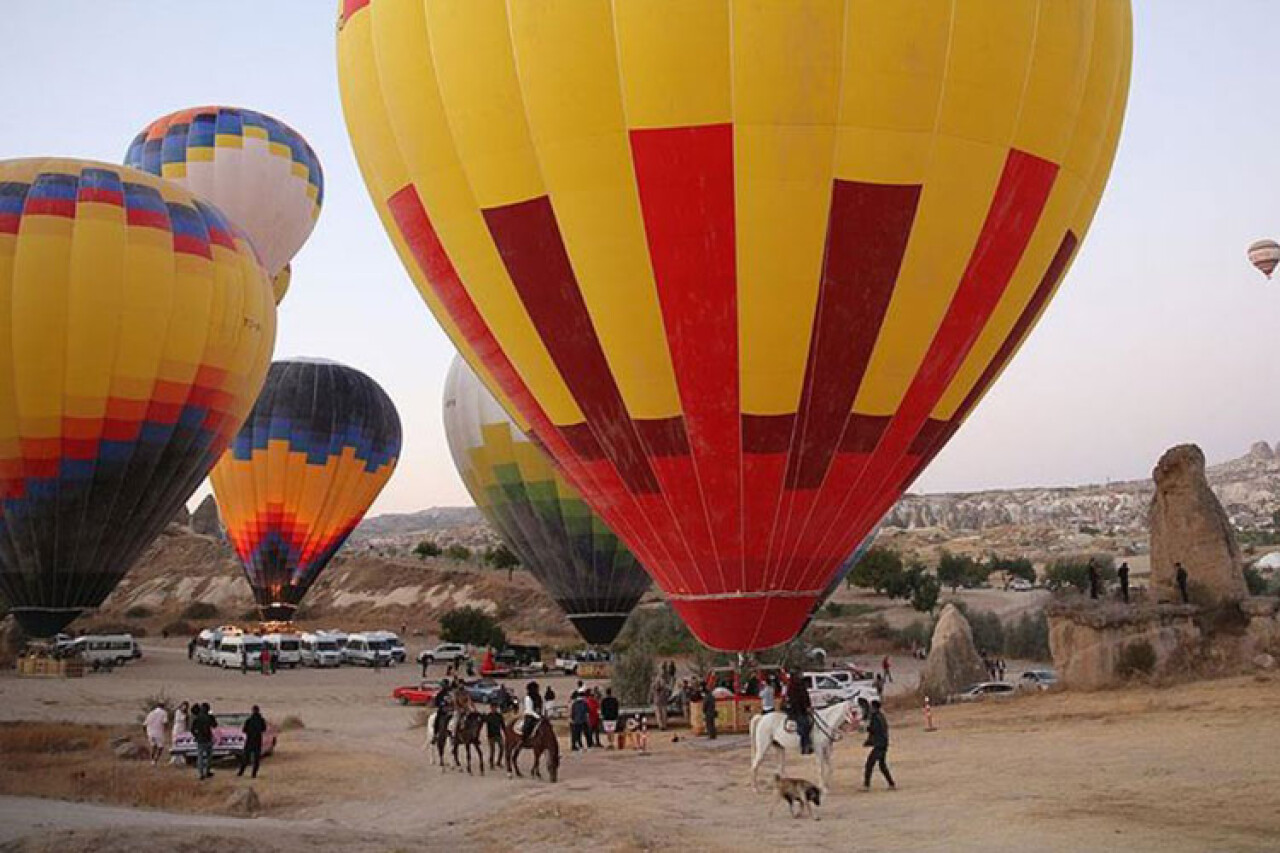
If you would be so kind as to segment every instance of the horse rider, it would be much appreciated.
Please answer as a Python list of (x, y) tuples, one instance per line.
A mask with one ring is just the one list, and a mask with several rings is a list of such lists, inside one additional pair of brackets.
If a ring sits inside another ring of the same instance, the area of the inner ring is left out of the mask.
[(521, 735), (523, 745), (527, 746), (542, 717), (543, 711), (543, 703), (542, 696), (537, 683), (530, 681), (527, 686), (527, 691), (522, 702), (522, 728)]
[(787, 687), (786, 696), (787, 708), (790, 718), (795, 722), (800, 739), (802, 754), (812, 754), (811, 732), (813, 723), (812, 714), (812, 704), (802, 675), (797, 671), (792, 674)]
[(767, 714), (771, 713), (776, 710), (775, 703), (776, 694), (773, 679), (770, 677), (764, 680), (759, 692), (759, 696), (761, 703), (761, 714)]
[(440, 687), (435, 696), (433, 701), (436, 711), (435, 727), (433, 733), (433, 738), (438, 738), (444, 726), (451, 721), (452, 685), (448, 677), (447, 677), (442, 679)]
[(473, 704), (470, 695), (467, 691), (465, 683), (460, 679), (455, 682), (453, 693), (453, 716), (450, 721), (449, 734), (456, 739), (459, 728), (465, 723), (468, 714), (473, 710)]

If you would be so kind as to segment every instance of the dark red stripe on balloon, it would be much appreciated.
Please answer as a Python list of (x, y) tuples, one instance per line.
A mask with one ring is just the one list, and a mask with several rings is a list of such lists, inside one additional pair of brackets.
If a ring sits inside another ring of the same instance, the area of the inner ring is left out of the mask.
[(690, 449), (683, 419), (679, 417), (657, 419), (640, 419), (632, 422), (650, 458), (663, 458), (686, 456), (690, 453)]
[(777, 415), (759, 415), (743, 414), (741, 418), (743, 441), (743, 453), (748, 454), (762, 454), (785, 453), (789, 448), (796, 415), (790, 413)]
[(580, 423), (559, 428), (559, 432), (565, 441), (580, 458), (589, 461), (597, 461), (605, 458), (605, 453), (592, 431), (588, 423)]
[(786, 483), (787, 489), (814, 489), (820, 485), (837, 447), (865, 373), (901, 267), (922, 189), (916, 185), (885, 185), (836, 180), (833, 185), (821, 283), (798, 416), (797, 443), (790, 458)]
[(873, 416), (854, 413), (847, 420), (840, 444), (840, 451), (846, 453), (869, 454), (873, 452), (884, 432), (892, 419), (888, 416)]
[(732, 124), (632, 130), (630, 135), (633, 163), (652, 267), (689, 440), (713, 536), (722, 579), (735, 589), (741, 580), (741, 439), (740, 426), (733, 138)]
[(549, 198), (545, 196), (482, 211), (492, 237), (519, 296), (552, 359), (599, 442), (633, 494), (651, 493), (660, 490), (601, 346), (574, 274)]

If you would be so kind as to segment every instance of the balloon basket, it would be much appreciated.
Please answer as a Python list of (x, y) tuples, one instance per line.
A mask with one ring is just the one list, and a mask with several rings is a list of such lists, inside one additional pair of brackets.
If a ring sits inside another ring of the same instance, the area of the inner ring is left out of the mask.
[(23, 656), (18, 659), (17, 666), (17, 674), (21, 677), (44, 678), (75, 678), (84, 676), (85, 669), (83, 660), (74, 658), (66, 659), (57, 659), (40, 656)]

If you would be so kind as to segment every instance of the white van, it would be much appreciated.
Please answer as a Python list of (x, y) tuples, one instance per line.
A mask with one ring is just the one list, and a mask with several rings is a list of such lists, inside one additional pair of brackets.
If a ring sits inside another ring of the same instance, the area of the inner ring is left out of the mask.
[(348, 639), (348, 634), (340, 630), (334, 629), (318, 632), (326, 635), (337, 643), (339, 650), (345, 649)]
[(399, 636), (395, 633), (390, 631), (377, 631), (375, 632), (368, 632), (367, 636), (386, 641), (391, 658), (397, 663), (404, 663), (406, 659), (407, 655), (403, 642)]
[(196, 663), (210, 665), (216, 663), (216, 655), (218, 643), (221, 637), (221, 630), (205, 628), (197, 634), (193, 658)]
[(264, 643), (270, 648), (276, 668), (283, 667), (296, 668), (301, 661), (300, 644), (300, 637), (294, 633), (270, 633), (263, 636)]
[(391, 651), (389, 642), (375, 634), (353, 633), (348, 636), (346, 645), (343, 651), (343, 663), (370, 666), (388, 666), (391, 661)]
[(315, 667), (336, 667), (342, 664), (342, 651), (336, 638), (324, 632), (302, 634), (299, 642), (300, 650), (300, 660), (303, 665)]
[(261, 637), (238, 632), (224, 632), (218, 644), (214, 663), (224, 668), (239, 668), (246, 663), (249, 668), (260, 667), (260, 656), (264, 645)]
[(73, 653), (83, 658), (86, 663), (93, 665), (108, 663), (114, 665), (121, 665), (142, 655), (135, 640), (130, 634), (116, 634), (114, 635), (87, 635), (76, 638), (71, 644)]

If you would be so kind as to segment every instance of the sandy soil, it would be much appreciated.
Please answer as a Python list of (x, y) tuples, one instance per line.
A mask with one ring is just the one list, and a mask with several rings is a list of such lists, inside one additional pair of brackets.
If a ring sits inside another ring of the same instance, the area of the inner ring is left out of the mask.
[[(224, 850), (231, 844), (282, 853), (440, 849), (553, 850), (736, 849), (768, 837), (772, 847), (890, 850), (1275, 850), (1280, 836), (1280, 679), (1262, 676), (1174, 687), (1088, 694), (1046, 694), (935, 711), (938, 732), (925, 733), (919, 711), (894, 712), (890, 762), (901, 790), (860, 791), (861, 748), (855, 735), (837, 747), (835, 784), (818, 822), (789, 820), (769, 795), (752, 793), (748, 781), (749, 748), (741, 736), (711, 742), (655, 734), (652, 754), (604, 752), (565, 756), (557, 785), (441, 771), (425, 762), (421, 731), (408, 728), (415, 712), (390, 703), (389, 688), (416, 673), (410, 667), (378, 675), (362, 670), (285, 672), (271, 679), (189, 665), (181, 648), (149, 645), (145, 659), (113, 674), (68, 681), (0, 679), (0, 720), (68, 720), (119, 725), (135, 723), (142, 697), (161, 691), (231, 710), (256, 701), (275, 719), (298, 714), (308, 728), (282, 735), (279, 754), (266, 760), (256, 787), (266, 816), (250, 820), (0, 796), (0, 849), (25, 851)], [(162, 774), (176, 786), (199, 786), (190, 770), (142, 767), (137, 772)], [(248, 783), (225, 771), (206, 784), (229, 792)], [(817, 771), (807, 760), (789, 770), (813, 778)]]

